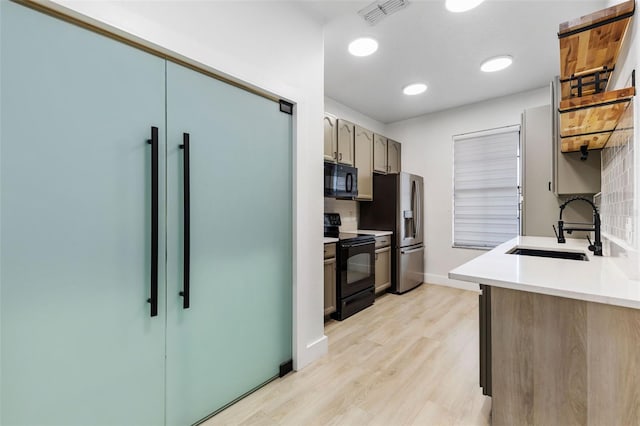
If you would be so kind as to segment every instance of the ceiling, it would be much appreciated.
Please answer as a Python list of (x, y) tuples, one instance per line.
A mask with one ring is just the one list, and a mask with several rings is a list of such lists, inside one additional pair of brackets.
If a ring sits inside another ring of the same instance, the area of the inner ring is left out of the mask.
[[(406, 8), (386, 17), (375, 26), (370, 26), (356, 13), (371, 1), (321, 1), (305, 2), (310, 14), (325, 22), (325, 95), (382, 123), (389, 123), (437, 111), (545, 86), (559, 71), (559, 55), (557, 33), (559, 24), (607, 7), (607, 0), (487, 0), (475, 9), (462, 13), (451, 13), (444, 8), (444, 0), (412, 0)], [(371, 36), (379, 41), (379, 51), (368, 57), (354, 57), (347, 52), (347, 44), (360, 36)], [(513, 56), (514, 64), (503, 72), (484, 73), (479, 70), (481, 62), (489, 57), (506, 54)], [(425, 82), (429, 89), (421, 95), (407, 96), (402, 93), (402, 88), (412, 82)]]

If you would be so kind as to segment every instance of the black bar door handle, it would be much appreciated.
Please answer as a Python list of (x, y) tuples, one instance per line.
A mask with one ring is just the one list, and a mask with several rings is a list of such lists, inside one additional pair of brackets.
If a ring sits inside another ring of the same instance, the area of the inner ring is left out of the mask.
[(190, 164), (189, 160), (190, 156), (189, 152), (190, 136), (188, 133), (183, 133), (183, 144), (179, 147), (184, 150), (183, 161), (183, 191), (184, 203), (183, 207), (184, 211), (183, 215), (184, 219), (183, 256), (183, 290), (179, 293), (183, 298), (183, 309), (189, 308), (190, 304)]
[(151, 162), (151, 254), (151, 269), (150, 298), (146, 301), (151, 304), (150, 311), (150, 317), (158, 316), (158, 255), (159, 247), (158, 238), (159, 216), (159, 181), (158, 176), (159, 170), (159, 152), (158, 127), (151, 127), (151, 138), (147, 142), (152, 147)]

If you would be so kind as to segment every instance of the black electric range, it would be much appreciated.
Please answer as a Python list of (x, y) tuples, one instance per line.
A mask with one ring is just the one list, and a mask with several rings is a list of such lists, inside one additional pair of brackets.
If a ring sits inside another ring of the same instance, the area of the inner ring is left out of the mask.
[(341, 221), (339, 214), (335, 213), (325, 213), (324, 220), (324, 236), (338, 238), (337, 248), (336, 289), (337, 300), (336, 311), (331, 316), (339, 320), (343, 320), (373, 304), (375, 299), (375, 240), (374, 236), (354, 233), (339, 232)]

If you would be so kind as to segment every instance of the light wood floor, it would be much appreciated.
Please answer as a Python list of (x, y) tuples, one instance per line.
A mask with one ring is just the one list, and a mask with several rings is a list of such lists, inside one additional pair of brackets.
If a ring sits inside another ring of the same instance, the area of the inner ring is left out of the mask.
[(491, 405), (490, 398), (483, 396), (478, 384), (478, 293), (426, 284), (404, 295), (387, 294), (377, 298), (373, 306), (342, 322), (332, 320), (326, 323), (325, 332), (329, 339), (329, 354), (299, 372), (292, 373), (269, 384), (206, 422), (206, 426), (225, 425), (488, 425)]

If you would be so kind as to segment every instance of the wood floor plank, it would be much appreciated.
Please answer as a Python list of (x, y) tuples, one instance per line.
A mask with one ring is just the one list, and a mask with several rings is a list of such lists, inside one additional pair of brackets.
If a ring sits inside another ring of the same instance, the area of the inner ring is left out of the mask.
[(230, 425), (436, 425), (489, 425), (491, 399), (483, 395), (478, 385), (478, 293), (439, 286), (425, 284), (403, 295), (386, 294), (377, 298), (373, 306), (341, 322), (330, 320), (324, 325), (329, 341), (329, 354), (306, 368), (276, 380), (205, 422), (205, 426)]

